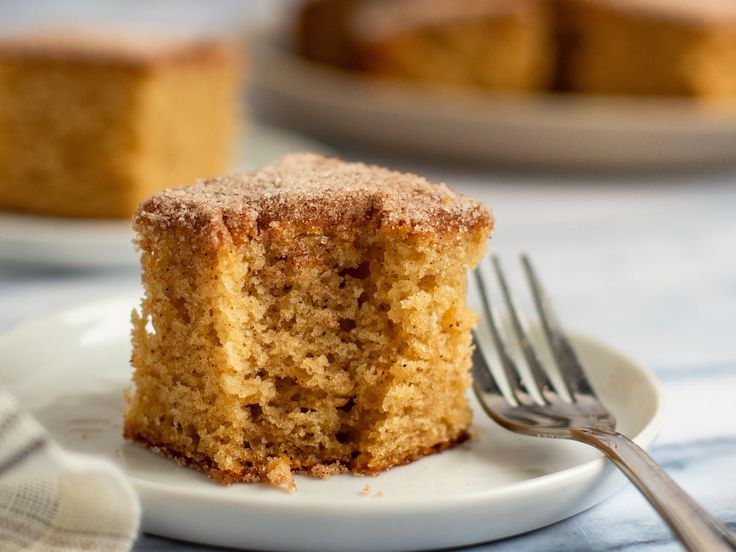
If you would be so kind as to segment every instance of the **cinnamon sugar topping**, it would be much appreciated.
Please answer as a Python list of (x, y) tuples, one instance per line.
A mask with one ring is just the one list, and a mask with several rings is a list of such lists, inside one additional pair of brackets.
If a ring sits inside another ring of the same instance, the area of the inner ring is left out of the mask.
[(455, 193), (445, 185), (431, 182), (422, 177), (359, 163), (350, 163), (309, 153), (300, 153), (287, 156), (256, 172), (246, 172), (200, 181), (190, 187), (166, 190), (151, 197), (140, 206), (135, 218), (136, 225), (178, 228), (187, 231), (207, 231), (213, 233), (225, 230), (231, 234), (256, 235), (267, 228), (284, 224), (300, 225), (308, 228), (351, 227), (375, 220), (381, 228), (416, 233), (455, 233), (472, 231), (492, 225), (492, 218), (487, 208), (475, 200)]

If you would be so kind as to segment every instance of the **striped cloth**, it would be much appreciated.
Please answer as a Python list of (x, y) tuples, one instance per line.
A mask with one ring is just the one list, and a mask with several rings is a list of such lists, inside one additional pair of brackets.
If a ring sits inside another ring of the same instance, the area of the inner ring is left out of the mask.
[(7, 552), (26, 551), (60, 552), (75, 551), (120, 552), (129, 551), (138, 532), (140, 508), (137, 498), (122, 472), (109, 462), (64, 451), (30, 415), (21, 410), (13, 396), (0, 383), (0, 549)]

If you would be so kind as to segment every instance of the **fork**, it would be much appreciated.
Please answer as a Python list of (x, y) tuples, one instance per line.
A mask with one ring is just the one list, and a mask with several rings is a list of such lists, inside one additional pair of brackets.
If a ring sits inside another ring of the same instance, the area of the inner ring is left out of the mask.
[[(493, 255), (491, 263), (508, 315), (509, 332), (504, 332), (504, 325), (492, 300), (489, 287), (478, 269), (474, 273), (484, 308), (482, 320), (487, 323), (498, 362), (495, 373), (487, 361), (493, 351), (483, 351), (477, 333), (473, 332), (473, 388), (483, 408), (489, 416), (506, 429), (522, 434), (542, 437), (570, 439), (596, 447), (617, 465), (651, 503), (689, 551), (736, 551), (736, 537), (723, 525), (707, 513), (664, 472), (645, 451), (624, 435), (615, 431), (616, 419), (600, 400), (588, 380), (573, 347), (561, 327), (528, 257), (522, 254), (521, 262), (553, 362), (543, 362), (539, 347), (533, 344), (526, 321), (511, 291), (498, 257)], [(513, 336), (520, 354), (513, 356), (508, 337)], [(522, 357), (526, 368), (525, 372), (520, 371)]]

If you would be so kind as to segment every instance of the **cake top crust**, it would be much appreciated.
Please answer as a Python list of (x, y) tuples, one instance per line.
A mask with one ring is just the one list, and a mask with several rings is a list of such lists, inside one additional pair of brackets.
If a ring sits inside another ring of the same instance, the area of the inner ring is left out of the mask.
[(331, 229), (363, 227), (372, 221), (381, 229), (420, 234), (453, 234), (486, 230), (490, 232), (493, 222), (490, 211), (476, 200), (457, 194), (445, 185), (431, 182), (423, 177), (360, 163), (351, 163), (307, 153), (290, 154), (260, 170), (202, 180), (189, 187), (165, 190), (154, 195), (141, 204), (134, 218), (135, 227), (153, 227), (214, 235), (225, 230), (231, 235), (253, 237), (268, 229), (282, 225), (294, 225), (307, 232), (318, 232)]
[(137, 66), (147, 66), (158, 63), (176, 61), (183, 61), (206, 58), (234, 57), (236, 50), (232, 41), (222, 37), (155, 34), (139, 30), (101, 29), (77, 29), (70, 27), (63, 28), (40, 28), (0, 36), (0, 58), (39, 59), (102, 63)]

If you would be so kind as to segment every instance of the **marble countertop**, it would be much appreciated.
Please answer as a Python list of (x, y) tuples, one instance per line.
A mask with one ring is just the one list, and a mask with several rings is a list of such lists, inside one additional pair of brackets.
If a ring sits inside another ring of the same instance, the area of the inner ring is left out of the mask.
[[(666, 405), (665, 425), (652, 450), (653, 457), (689, 492), (709, 510), (736, 530), (736, 265), (736, 171), (652, 176), (592, 177), (488, 172), (388, 163), (448, 182), (456, 189), (481, 199), (494, 209), (498, 225), (491, 247), (509, 261), (520, 251), (528, 252), (535, 260), (565, 325), (610, 343), (651, 368), (662, 384)], [(582, 514), (539, 531), (467, 550), (628, 550), (657, 551), (679, 548), (664, 524), (634, 488), (629, 485), (612, 498)], [(138, 286), (137, 268), (113, 272), (44, 271), (0, 265), (0, 332), (50, 310), (102, 297)], [(142, 535), (133, 550), (205, 551), (211, 548)]]

